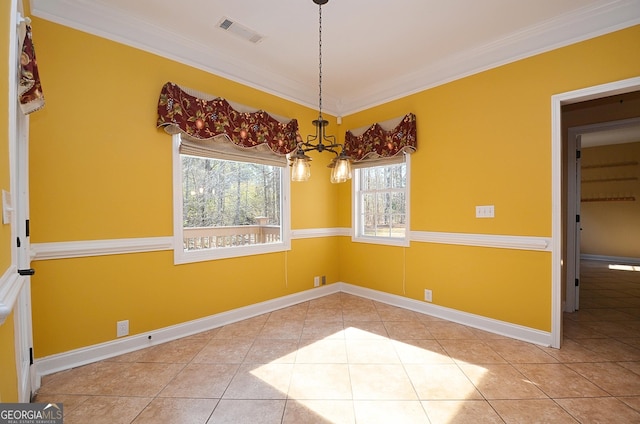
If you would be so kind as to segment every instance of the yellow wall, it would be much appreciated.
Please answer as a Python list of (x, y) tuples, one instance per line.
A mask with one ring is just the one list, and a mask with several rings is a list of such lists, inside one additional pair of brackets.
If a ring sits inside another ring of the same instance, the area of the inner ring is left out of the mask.
[[(532, 57), (421, 92), (344, 118), (343, 127), (356, 128), (413, 112), (417, 115), (418, 150), (411, 158), (411, 231), (551, 237), (551, 95), (640, 75), (640, 57), (637, 53), (640, 25), (631, 28)], [(551, 330), (551, 254), (544, 252), (517, 251), (413, 242), (403, 255), (402, 248), (364, 246), (342, 241), (341, 280), (422, 300), (426, 289), (432, 289), (435, 304), (547, 331)], [(351, 186), (342, 186), (340, 192), (340, 226), (351, 226)], [(475, 205), (495, 205), (495, 219), (475, 219)], [(400, 257), (406, 258), (403, 267), (398, 262)], [(397, 283), (404, 280), (405, 290)]]
[[(315, 111), (166, 59), (39, 19), (33, 20), (40, 72), (47, 102), (46, 107), (31, 117), (31, 243), (172, 236), (171, 137), (155, 127), (158, 96), (163, 83), (170, 81), (279, 115), (298, 118), (302, 134), (312, 133)], [(173, 266), (173, 251), (33, 262), (37, 271), (32, 280), (33, 324), (35, 357), (41, 357), (115, 339), (115, 321), (129, 319), (131, 334), (149, 331), (312, 288), (314, 275), (326, 275), (328, 283), (338, 281), (338, 268), (330, 253), (337, 250), (336, 239), (293, 240), (291, 252)], [(292, 185), (292, 228), (331, 228), (337, 225), (337, 189), (326, 183), (330, 176), (323, 163), (327, 157), (314, 160), (312, 181)]]
[[(0, 325), (0, 402), (18, 402), (17, 378), (15, 354), (15, 342), (13, 318), (11, 313), (4, 323)], [(0, 103), (0, 152), (0, 189), (10, 191), (9, 161), (8, 103), (7, 99), (9, 74), (8, 61), (4, 61), (0, 68), (0, 92), (5, 98)], [(0, 3), (0, 57), (8, 58), (10, 33), (14, 29), (10, 27), (11, 2), (5, 1)], [(4, 274), (11, 265), (11, 229), (9, 225), (0, 223), (0, 276)]]
[[(329, 282), (343, 281), (420, 299), (423, 288), (433, 288), (434, 303), (543, 330), (550, 330), (551, 264), (550, 253), (414, 243), (407, 249), (357, 244), (345, 237), (293, 240), (291, 252), (174, 266), (170, 251), (34, 262), (32, 291), (35, 356), (41, 357), (115, 339), (115, 321), (128, 318), (133, 334), (174, 324), (311, 288), (313, 275), (326, 275)], [(298, 120), (303, 134), (311, 133), (315, 111), (183, 65), (144, 52), (35, 18), (33, 24), (47, 106), (31, 118), (31, 226), (33, 243), (140, 237), (170, 236), (172, 232), (171, 138), (155, 128), (156, 104), (160, 88), (167, 80)], [(640, 68), (635, 52), (640, 26), (478, 74), (344, 118), (340, 132), (414, 111), (418, 118), (419, 150), (412, 159), (412, 230), (532, 236), (551, 236), (551, 189), (550, 98), (553, 94), (637, 75)], [(292, 225), (294, 229), (350, 227), (350, 185), (331, 186), (321, 158), (315, 158), (311, 182), (292, 185)], [(491, 221), (474, 219), (475, 204), (495, 204), (497, 217)]]
[[(582, 201), (581, 206), (581, 253), (592, 255), (636, 258), (640, 258), (640, 142), (593, 147), (582, 149), (582, 184), (581, 195), (582, 199), (601, 199), (597, 201)], [(600, 167), (595, 166), (616, 164), (634, 162), (636, 165)], [(636, 200), (613, 200), (634, 197)], [(610, 181), (589, 182), (605, 179)], [(610, 179), (620, 179), (614, 182)]]
[(14, 336), (14, 327), (13, 314), (10, 314), (2, 325), (0, 325), (0, 402), (18, 402), (18, 382), (16, 368), (16, 364)]

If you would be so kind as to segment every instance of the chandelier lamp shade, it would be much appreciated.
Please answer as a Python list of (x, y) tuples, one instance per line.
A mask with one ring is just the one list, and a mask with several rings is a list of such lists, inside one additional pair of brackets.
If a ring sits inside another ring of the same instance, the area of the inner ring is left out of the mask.
[(335, 136), (326, 134), (326, 128), (329, 122), (323, 118), (322, 111), (322, 5), (326, 4), (329, 0), (313, 0), (314, 3), (318, 5), (319, 11), (319, 112), (318, 119), (311, 121), (316, 128), (315, 135), (308, 135), (306, 141), (299, 141), (296, 151), (290, 156), (291, 166), (291, 180), (297, 182), (309, 180), (311, 174), (310, 169), (310, 164), (311, 158), (306, 153), (313, 150), (320, 152), (326, 151), (334, 153), (335, 157), (328, 166), (331, 168), (331, 183), (340, 183), (351, 179), (351, 166), (352, 158), (345, 154), (344, 149), (344, 145), (337, 143)]

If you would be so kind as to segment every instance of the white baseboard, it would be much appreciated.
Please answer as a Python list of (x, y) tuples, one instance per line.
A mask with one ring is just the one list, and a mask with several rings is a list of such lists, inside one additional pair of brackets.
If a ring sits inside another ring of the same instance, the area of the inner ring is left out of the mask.
[(436, 317), (500, 335), (544, 346), (551, 346), (551, 333), (493, 319), (440, 306), (425, 302), (349, 284), (342, 283), (342, 291), (351, 294)]
[(148, 332), (121, 338), (111, 341), (37, 359), (34, 362), (36, 373), (36, 388), (39, 388), (42, 376), (88, 364), (188, 336), (250, 318), (327, 295), (340, 291), (340, 284), (331, 284), (305, 291), (213, 315), (203, 318)]
[(395, 295), (345, 283), (335, 283), (298, 293), (282, 297), (176, 325), (99, 344), (37, 359), (34, 364), (36, 374), (35, 389), (39, 388), (43, 376), (95, 362), (206, 331), (283, 308), (338, 292), (343, 292), (447, 320), (508, 337), (546, 346), (551, 346), (551, 333), (538, 330), (455, 310)]
[(601, 255), (581, 254), (580, 258), (582, 260), (605, 261), (617, 264), (636, 265), (640, 265), (640, 258), (627, 257), (607, 256)]

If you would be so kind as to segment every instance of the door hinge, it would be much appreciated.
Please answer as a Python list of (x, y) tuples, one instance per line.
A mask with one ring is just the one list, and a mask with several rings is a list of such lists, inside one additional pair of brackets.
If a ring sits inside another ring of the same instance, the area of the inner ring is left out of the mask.
[(580, 159), (581, 157), (581, 150), (576, 150), (576, 159)]
[(30, 221), (31, 220), (27, 219), (25, 225), (26, 238), (30, 236)]
[(34, 364), (33, 349), (31, 346), (29, 349), (30, 363), (30, 365), (33, 365)]
[(575, 286), (578, 287), (579, 287), (579, 280), (577, 277), (575, 280)]

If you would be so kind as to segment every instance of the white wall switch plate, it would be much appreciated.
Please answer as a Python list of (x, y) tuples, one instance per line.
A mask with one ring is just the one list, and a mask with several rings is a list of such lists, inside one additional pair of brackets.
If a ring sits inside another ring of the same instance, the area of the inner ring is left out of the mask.
[(485, 205), (483, 206), (476, 206), (476, 218), (494, 218), (495, 214), (495, 212), (494, 205)]

